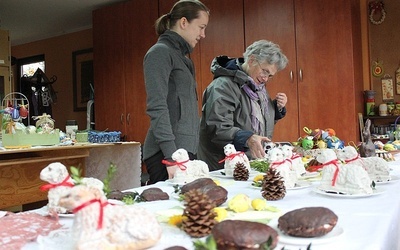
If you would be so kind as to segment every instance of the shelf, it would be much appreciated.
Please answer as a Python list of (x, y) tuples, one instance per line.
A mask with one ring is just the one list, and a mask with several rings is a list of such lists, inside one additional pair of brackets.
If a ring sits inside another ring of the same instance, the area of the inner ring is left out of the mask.
[(399, 116), (364, 116), (364, 120), (367, 119), (375, 120), (378, 119), (393, 119), (393, 120), (397, 118)]

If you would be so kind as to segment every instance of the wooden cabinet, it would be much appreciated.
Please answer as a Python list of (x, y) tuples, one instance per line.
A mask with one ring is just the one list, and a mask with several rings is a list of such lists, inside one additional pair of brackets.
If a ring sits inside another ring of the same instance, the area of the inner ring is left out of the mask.
[[(284, 92), (288, 95), (287, 116), (277, 124), (273, 140), (278, 141), (294, 141), (304, 134), (303, 127), (327, 129), (331, 128), (335, 129), (339, 137), (347, 142), (360, 140), (360, 135), (357, 114), (363, 110), (361, 47), (359, 0), (319, 1), (303, 0), (202, 0), (211, 10), (210, 20), (206, 32), (206, 38), (201, 40), (190, 56), (195, 63), (200, 107), (202, 93), (212, 79), (210, 68), (211, 61), (215, 56), (224, 54), (233, 57), (241, 57), (246, 47), (255, 41), (261, 39), (267, 39), (279, 44), (289, 59), (289, 66), (277, 75), (267, 86), (272, 97), (278, 92)], [(169, 12), (176, 0), (134, 0), (97, 10), (93, 14), (96, 129), (120, 130), (127, 136), (127, 140), (135, 140), (143, 142), (149, 125), (149, 119), (145, 113), (146, 105), (142, 63), (144, 55), (157, 39), (154, 29), (154, 23), (158, 16)]]
[(287, 116), (277, 124), (274, 136), (275, 141), (286, 140), (295, 140), (300, 136), (304, 134), (303, 127), (326, 129), (333, 128), (339, 137), (347, 142), (360, 140), (357, 113), (362, 112), (363, 108), (362, 90), (361, 45), (359, 6), (359, 2), (344, 0), (333, 1), (325, 0), (321, 1), (303, 0), (244, 0), (245, 14), (245, 28), (246, 46), (257, 39), (267, 39), (279, 44), (289, 59), (289, 66), (277, 75), (267, 86), (272, 97), (278, 92), (284, 92), (288, 95)]
[(121, 131), (126, 140), (143, 142), (149, 125), (149, 120), (145, 112), (146, 106), (146, 96), (143, 75), (143, 59), (146, 52), (157, 40), (154, 27), (154, 23), (158, 16), (158, 0), (136, 0), (122, 3), (93, 11), (93, 36), (95, 95), (95, 105), (96, 129), (101, 130), (109, 129)]

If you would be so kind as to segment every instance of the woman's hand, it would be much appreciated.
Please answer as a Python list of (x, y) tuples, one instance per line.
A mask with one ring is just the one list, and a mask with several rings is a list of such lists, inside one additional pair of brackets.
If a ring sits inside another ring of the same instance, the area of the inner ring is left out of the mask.
[(263, 158), (265, 157), (264, 142), (270, 142), (271, 140), (267, 137), (260, 136), (255, 134), (253, 134), (247, 141), (247, 146), (249, 147), (252, 158), (257, 159)]
[(279, 110), (286, 106), (287, 101), (287, 97), (285, 93), (277, 93), (276, 98), (275, 98), (277, 102), (277, 106)]

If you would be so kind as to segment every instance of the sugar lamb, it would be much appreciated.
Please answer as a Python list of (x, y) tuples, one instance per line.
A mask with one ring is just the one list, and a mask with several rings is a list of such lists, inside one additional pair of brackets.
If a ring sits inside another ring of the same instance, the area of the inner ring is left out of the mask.
[(209, 170), (208, 166), (204, 161), (198, 160), (190, 160), (187, 150), (181, 148), (177, 150), (172, 154), (172, 158), (173, 162), (169, 162), (164, 160), (163, 163), (170, 167), (176, 168), (174, 176), (171, 182), (178, 183), (188, 183), (195, 180), (199, 178), (209, 177)]
[(348, 164), (354, 164), (362, 166), (367, 172), (372, 181), (379, 182), (385, 182), (391, 180), (390, 172), (390, 168), (388, 162), (380, 157), (376, 156), (366, 157), (360, 157), (356, 149), (352, 146), (345, 146), (342, 150), (338, 150), (337, 153), (338, 159)]
[[(59, 162), (55, 162), (50, 164), (40, 171), (40, 179), (44, 181), (49, 183), (42, 186), (41, 189), (43, 191), (48, 191), (48, 210), (50, 214), (55, 213), (62, 214), (70, 212), (65, 208), (59, 205), (59, 201), (60, 197), (65, 196), (66, 193), (70, 191), (68, 190), (75, 185), (75, 183), (69, 174), (67, 168), (63, 164)], [(95, 178), (90, 177), (86, 177), (81, 180), (83, 184), (87, 186), (91, 186), (96, 188), (103, 192), (104, 184), (99, 180)]]
[(371, 194), (373, 191), (371, 185), (372, 182), (368, 174), (364, 168), (358, 165), (354, 164), (343, 164), (337, 159), (337, 155), (333, 149), (326, 149), (320, 151), (317, 155), (316, 160), (322, 164), (322, 177), (321, 182), (318, 188), (324, 191), (350, 195), (355, 194)]
[(274, 147), (269, 150), (267, 154), (267, 159), (270, 164), (269, 166), (276, 169), (282, 177), (284, 180), (284, 184), (286, 188), (286, 189), (295, 187), (296, 183), (298, 180), (297, 176), (296, 171), (291, 169), (292, 165), (293, 164), (289, 161), (285, 160), (285, 158), (282, 150), (278, 147)]
[(244, 152), (238, 151), (236, 149), (233, 144), (228, 144), (224, 146), (224, 153), (226, 157), (218, 162), (220, 163), (224, 162), (224, 166), (225, 174), (227, 176), (233, 177), (232, 176), (237, 163), (242, 163), (250, 172), (250, 162), (247, 156)]
[(280, 147), (283, 153), (284, 159), (289, 162), (290, 162), (291, 166), (291, 169), (295, 171), (298, 179), (299, 178), (302, 177), (306, 172), (301, 156), (293, 152), (293, 146), (289, 145), (283, 145)]
[(161, 227), (157, 221), (155, 215), (142, 207), (130, 205), (112, 205), (108, 203), (105, 195), (96, 188), (81, 185), (77, 185), (70, 189), (68, 194), (60, 199), (60, 205), (73, 211), (75, 215), (71, 233), (71, 238), (74, 242), (74, 249), (121, 249), (131, 250), (146, 249), (155, 245), (160, 239), (162, 232)]

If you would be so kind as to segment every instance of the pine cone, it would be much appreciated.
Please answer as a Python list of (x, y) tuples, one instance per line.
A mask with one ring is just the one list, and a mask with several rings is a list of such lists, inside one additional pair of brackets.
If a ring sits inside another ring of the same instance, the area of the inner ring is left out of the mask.
[(286, 193), (286, 190), (283, 179), (277, 170), (273, 168), (269, 168), (263, 179), (261, 192), (263, 197), (267, 200), (278, 200), (283, 199)]
[(233, 179), (237, 181), (247, 181), (249, 178), (249, 171), (244, 164), (245, 163), (239, 162), (237, 163), (236, 164), (233, 173)]
[(197, 189), (189, 190), (185, 195), (185, 208), (183, 214), (182, 225), (182, 229), (188, 234), (192, 237), (198, 238), (206, 236), (210, 234), (212, 229), (217, 222), (215, 219), (216, 215), (214, 211), (215, 205), (212, 201), (208, 196)]

